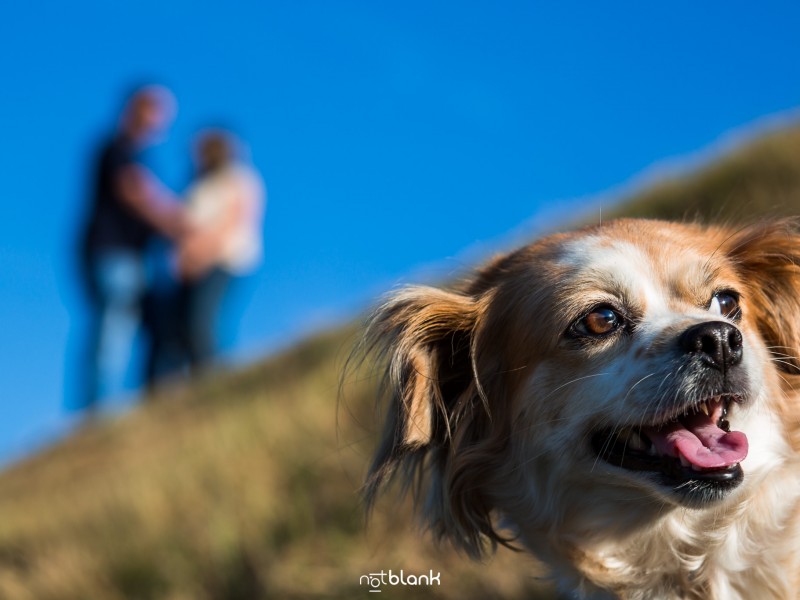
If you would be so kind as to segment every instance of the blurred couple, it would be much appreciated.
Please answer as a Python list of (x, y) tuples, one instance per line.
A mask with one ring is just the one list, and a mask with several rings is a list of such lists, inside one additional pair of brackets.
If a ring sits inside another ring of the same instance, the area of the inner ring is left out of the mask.
[(195, 169), (194, 179), (182, 199), (161, 182), (152, 166), (147, 152), (171, 126), (178, 106), (172, 93), (162, 86), (150, 85), (136, 89), (126, 101), (115, 134), (105, 143), (95, 164), (93, 197), (83, 237), (81, 252), (83, 272), (93, 312), (88, 348), (86, 388), (80, 407), (92, 411), (100, 399), (123, 391), (138, 332), (144, 328), (149, 342), (145, 360), (145, 379), (150, 389), (162, 378), (210, 366), (217, 354), (217, 316), (233, 280), (252, 271), (261, 260), (264, 189), (260, 176), (243, 160), (239, 141), (228, 131), (217, 129), (202, 131), (196, 136), (193, 149)]

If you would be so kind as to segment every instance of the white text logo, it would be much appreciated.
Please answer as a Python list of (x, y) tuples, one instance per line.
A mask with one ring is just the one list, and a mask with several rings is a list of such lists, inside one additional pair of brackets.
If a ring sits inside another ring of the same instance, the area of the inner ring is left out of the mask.
[(369, 587), (369, 592), (381, 592), (384, 586), (424, 586), (441, 585), (440, 577), (442, 573), (438, 572), (435, 575), (431, 569), (428, 574), (413, 575), (406, 575), (402, 569), (398, 573), (394, 572), (390, 569), (388, 572), (382, 571), (361, 576), (359, 580), (359, 586), (365, 585)]

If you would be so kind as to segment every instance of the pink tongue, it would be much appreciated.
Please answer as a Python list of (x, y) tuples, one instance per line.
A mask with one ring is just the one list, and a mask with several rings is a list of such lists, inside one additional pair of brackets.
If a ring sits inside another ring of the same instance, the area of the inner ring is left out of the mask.
[(659, 429), (647, 428), (646, 433), (655, 446), (658, 454), (676, 457), (681, 455), (691, 464), (702, 469), (712, 469), (729, 467), (744, 460), (748, 451), (748, 440), (744, 433), (735, 431), (727, 433), (721, 429), (704, 413), (699, 412), (694, 415), (684, 417)]

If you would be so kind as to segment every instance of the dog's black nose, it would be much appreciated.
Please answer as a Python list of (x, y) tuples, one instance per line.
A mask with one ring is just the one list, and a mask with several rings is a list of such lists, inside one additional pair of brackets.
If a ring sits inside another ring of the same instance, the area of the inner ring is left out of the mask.
[(679, 342), (681, 347), (685, 352), (698, 355), (706, 364), (724, 372), (741, 361), (743, 352), (743, 342), (741, 332), (733, 325), (720, 321), (712, 321), (695, 325), (689, 328), (680, 335)]

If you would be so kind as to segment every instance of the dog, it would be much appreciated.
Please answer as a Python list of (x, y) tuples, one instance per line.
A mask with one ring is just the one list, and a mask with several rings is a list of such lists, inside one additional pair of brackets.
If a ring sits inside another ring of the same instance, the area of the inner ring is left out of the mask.
[(364, 488), (368, 507), (391, 479), (399, 479), (415, 498), (424, 522), (437, 539), (446, 539), (474, 558), (484, 557), (499, 545), (522, 546), (548, 566), (559, 593), (574, 598), (762, 600), (800, 598), (800, 226), (792, 219), (761, 222), (739, 228), (627, 218), (545, 238), (490, 261), (458, 288), (410, 287), (393, 294), (372, 316), (365, 339), (383, 367), (385, 426)]

